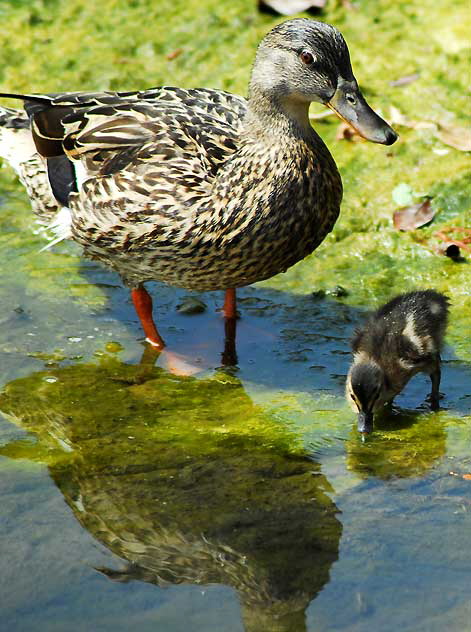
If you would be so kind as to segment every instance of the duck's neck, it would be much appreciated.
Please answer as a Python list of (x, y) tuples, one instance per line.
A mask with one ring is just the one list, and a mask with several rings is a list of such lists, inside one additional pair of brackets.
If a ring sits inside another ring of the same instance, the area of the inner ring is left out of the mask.
[(251, 85), (248, 100), (248, 110), (244, 127), (249, 134), (268, 136), (289, 137), (301, 138), (307, 141), (317, 136), (310, 124), (308, 115), (309, 103), (276, 93), (260, 89), (257, 85)]

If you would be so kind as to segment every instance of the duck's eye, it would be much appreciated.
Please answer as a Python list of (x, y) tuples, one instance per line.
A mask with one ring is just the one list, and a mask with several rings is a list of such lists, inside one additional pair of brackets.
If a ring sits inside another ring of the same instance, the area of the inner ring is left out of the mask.
[(356, 104), (356, 99), (354, 95), (349, 93), (347, 93), (345, 97), (349, 104), (354, 105)]
[(301, 60), (304, 64), (309, 65), (313, 63), (314, 61), (314, 56), (309, 51), (305, 50), (303, 50), (299, 55), (299, 56)]

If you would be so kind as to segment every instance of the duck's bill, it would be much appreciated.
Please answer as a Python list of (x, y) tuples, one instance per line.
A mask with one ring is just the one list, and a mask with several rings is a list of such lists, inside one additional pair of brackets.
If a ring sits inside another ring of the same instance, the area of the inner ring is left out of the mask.
[(355, 82), (340, 82), (335, 93), (331, 99), (326, 105), (332, 109), (339, 117), (354, 128), (357, 133), (367, 140), (377, 143), (388, 145), (392, 144), (397, 140), (398, 136), (394, 130), (379, 116), (373, 111), (364, 98)]
[(358, 412), (358, 432), (365, 434), (370, 434), (373, 430), (373, 413)]

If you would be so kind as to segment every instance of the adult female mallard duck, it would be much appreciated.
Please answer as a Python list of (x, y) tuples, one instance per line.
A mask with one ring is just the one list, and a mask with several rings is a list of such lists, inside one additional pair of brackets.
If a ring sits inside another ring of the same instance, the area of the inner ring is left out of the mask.
[(332, 229), (338, 216), (342, 194), (341, 179), (331, 154), (308, 122), (309, 102), (318, 101), (330, 107), (368, 140), (390, 145), (398, 136), (365, 102), (352, 72), (348, 49), (343, 36), (331, 25), (306, 19), (293, 19), (276, 26), (264, 38), (258, 48), (250, 82), (248, 99), (217, 90), (163, 87), (143, 91), (111, 93), (69, 93), (45, 95), (0, 95), (24, 100), (27, 115), (15, 110), (3, 109), (4, 152), (15, 164), (41, 217), (47, 218), (57, 203), (63, 207), (51, 223), (59, 238), (70, 238), (83, 245), (85, 254), (112, 266), (131, 290), (133, 301), (148, 342), (160, 348), (165, 345), (152, 320), (152, 300), (142, 284), (153, 279), (194, 290), (226, 290), (225, 317), (235, 318), (235, 288), (263, 280), (283, 271), (312, 252)]

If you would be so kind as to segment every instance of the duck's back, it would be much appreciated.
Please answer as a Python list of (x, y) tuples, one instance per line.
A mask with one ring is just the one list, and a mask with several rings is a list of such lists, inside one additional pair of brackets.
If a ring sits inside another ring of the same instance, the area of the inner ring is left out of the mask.
[(396, 362), (400, 360), (411, 364), (429, 361), (430, 356), (439, 353), (443, 343), (443, 339), (448, 317), (448, 309), (449, 301), (445, 296), (433, 290), (425, 290), (399, 295), (375, 311), (362, 329), (358, 331), (353, 342), (353, 348), (356, 353), (365, 352), (381, 364)]
[(375, 313), (375, 318), (379, 320), (383, 319), (387, 322), (388, 330), (395, 334), (403, 333), (409, 331), (410, 336), (415, 331), (415, 337), (422, 336), (430, 336), (440, 346), (447, 321), (449, 301), (446, 296), (433, 290), (425, 290), (412, 292), (398, 296), (382, 307)]

